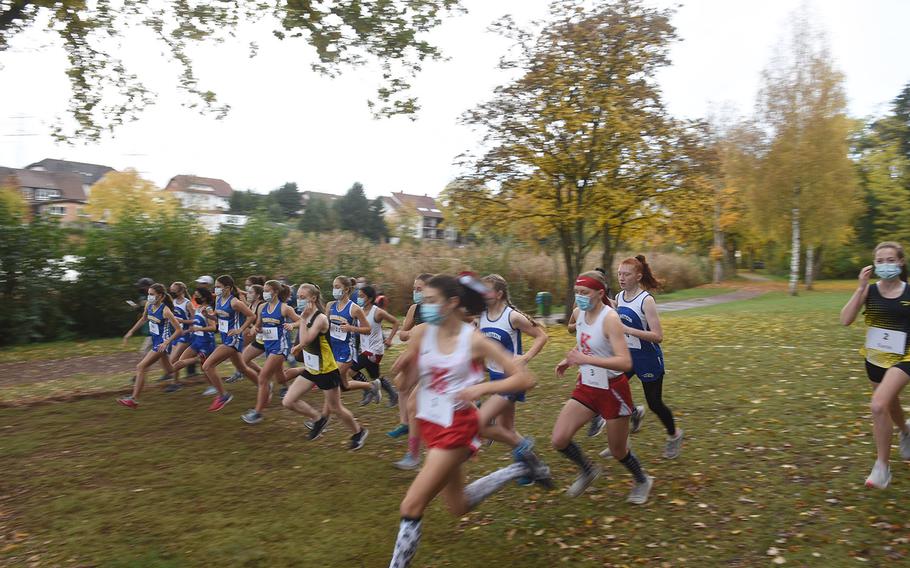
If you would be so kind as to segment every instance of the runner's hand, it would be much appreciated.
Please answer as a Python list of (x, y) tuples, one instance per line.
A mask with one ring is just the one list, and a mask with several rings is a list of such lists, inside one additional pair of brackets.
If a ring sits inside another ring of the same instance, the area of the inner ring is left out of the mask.
[(236, 336), (241, 334), (242, 332), (240, 328), (236, 328), (229, 330), (227, 334), (230, 336)]
[(481, 384), (474, 385), (464, 389), (455, 395), (455, 399), (464, 402), (472, 402), (479, 399), (486, 394), (484, 386), (485, 387), (486, 382)]
[(567, 369), (571, 366), (566, 359), (564, 359), (556, 366), (555, 371), (558, 378), (563, 378)]
[(875, 266), (869, 265), (862, 269), (859, 275), (859, 282), (860, 288), (864, 288), (868, 286)]
[(565, 360), (568, 364), (572, 366), (584, 364), (587, 360), (587, 356), (582, 353), (576, 348), (574, 348), (567, 353)]

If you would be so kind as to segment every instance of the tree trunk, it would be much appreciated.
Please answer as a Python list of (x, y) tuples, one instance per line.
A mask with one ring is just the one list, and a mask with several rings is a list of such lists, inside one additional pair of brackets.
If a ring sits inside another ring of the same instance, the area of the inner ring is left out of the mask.
[(606, 277), (608, 285), (612, 289), (617, 289), (616, 275), (613, 269), (613, 265), (618, 246), (621, 238), (622, 230), (622, 225), (618, 229), (615, 238), (611, 236), (609, 229), (609, 225), (605, 224), (603, 228), (603, 249), (601, 261), (601, 266), (606, 272)]
[(815, 258), (815, 247), (808, 245), (806, 252), (805, 281), (805, 290), (812, 290), (814, 282)]
[(714, 255), (714, 267), (712, 280), (714, 284), (718, 284), (724, 279), (724, 262), (726, 254), (724, 239), (724, 233), (721, 229), (720, 224), (721, 209), (720, 196), (720, 188), (718, 183), (715, 183), (715, 202), (713, 219)]
[(564, 311), (565, 321), (568, 322), (574, 306), (574, 284), (578, 274), (573, 257), (573, 253), (571, 239), (565, 235), (561, 235), (560, 239), (561, 243), (561, 249), (565, 270), (566, 286), (566, 290), (564, 302)]
[(792, 231), (791, 244), (791, 256), (789, 286), (789, 294), (795, 297), (798, 293), (798, 287), (801, 245), (800, 240), (800, 208), (795, 206), (792, 210), (791, 227)]

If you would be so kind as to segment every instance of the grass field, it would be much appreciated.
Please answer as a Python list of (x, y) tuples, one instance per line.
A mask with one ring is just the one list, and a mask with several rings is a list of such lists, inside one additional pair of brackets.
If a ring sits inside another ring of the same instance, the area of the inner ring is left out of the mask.
[[(562, 493), (576, 473), (547, 443), (555, 417), (572, 384), (555, 379), (551, 370), (573, 339), (554, 327), (551, 344), (532, 365), (541, 382), (517, 415), (520, 430), (537, 437), (543, 458), (552, 466), (560, 489), (551, 492), (514, 486), (503, 490), (464, 518), (451, 518), (437, 502), (428, 510), (416, 566), (599, 566), (812, 566), (903, 565), (910, 553), (910, 466), (894, 461), (892, 488), (873, 492), (861, 485), (874, 460), (868, 405), (869, 387), (856, 351), (864, 332), (837, 326), (837, 313), (849, 293), (849, 285), (833, 284), (792, 299), (776, 291), (752, 300), (665, 315), (667, 375), (664, 395), (688, 437), (682, 455), (676, 462), (660, 459), (665, 433), (650, 413), (632, 447), (656, 481), (650, 503), (640, 508), (625, 503), (630, 477), (616, 462), (605, 462), (606, 475), (585, 495), (572, 501)], [(0, 410), (0, 448), (5, 474), (0, 482), (0, 564), (18, 566), (180, 567), (185, 566), (386, 566), (398, 526), (397, 506), (413, 475), (390, 467), (406, 447), (382, 434), (396, 423), (396, 413), (384, 406), (356, 407), (356, 395), (347, 395), (348, 405), (372, 432), (365, 448), (355, 455), (345, 450), (348, 433), (336, 422), (320, 441), (306, 442), (301, 418), (273, 408), (262, 425), (246, 426), (238, 417), (254, 400), (251, 386), (237, 385), (236, 398), (221, 414), (208, 414), (200, 386), (167, 396), (149, 387), (139, 411), (128, 411), (107, 398)], [(466, 466), (471, 479), (508, 463), (505, 448), (495, 444)], [(594, 458), (606, 439), (588, 439), (581, 433), (575, 440)]]

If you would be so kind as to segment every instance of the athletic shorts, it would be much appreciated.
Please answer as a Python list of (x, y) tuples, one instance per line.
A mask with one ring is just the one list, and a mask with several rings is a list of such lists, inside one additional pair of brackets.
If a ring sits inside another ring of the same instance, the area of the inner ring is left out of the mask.
[[(519, 402), (526, 402), (526, 393), (523, 391), (519, 392), (509, 393), (498, 393), (498, 395), (514, 403)], [(491, 381), (501, 380), (507, 377), (503, 374), (488, 370), (489, 375)]]
[(582, 384), (580, 379), (572, 393), (571, 398), (608, 420), (623, 417), (631, 416), (634, 406), (628, 380), (625, 374), (610, 380), (610, 389), (601, 389)]
[(313, 374), (308, 370), (304, 370), (302, 377), (312, 382), (321, 390), (331, 390), (335, 388), (340, 388), (341, 384), (341, 376), (339, 370), (336, 369), (324, 374)]
[(184, 334), (179, 337), (172, 342), (173, 345), (187, 343), (191, 343), (190, 339), (188, 335), (188, 332), (184, 331)]
[(160, 353), (170, 353), (173, 346), (173, 342), (169, 344), (167, 348), (163, 350), (158, 350), (157, 348), (164, 343), (164, 339), (159, 336), (152, 336), (152, 344), (151, 349)]
[(337, 340), (330, 337), (329, 341), (336, 363), (352, 363), (355, 359), (353, 350), (349, 341)]
[(290, 346), (282, 339), (280, 340), (270, 341), (264, 342), (263, 346), (266, 356), (277, 355), (287, 358), (290, 353)]
[(479, 417), (476, 407), (470, 405), (464, 408), (455, 411), (452, 424), (448, 427), (443, 427), (437, 424), (422, 419), (418, 419), (420, 433), (427, 448), (450, 449), (469, 448), (473, 454), (480, 448), (479, 429)]
[[(873, 364), (868, 361), (865, 361), (866, 370), (869, 380), (875, 383), (881, 383), (888, 369)], [(910, 361), (904, 361), (892, 365), (910, 376)]]
[(242, 335), (231, 336), (226, 333), (221, 333), (221, 340), (222, 344), (233, 348), (239, 352), (242, 352), (244, 343)]
[(208, 357), (214, 350), (216, 346), (214, 340), (204, 340), (194, 339), (190, 345), (190, 348), (194, 350), (198, 354)]
[(365, 370), (371, 379), (376, 379), (380, 377), (380, 365), (383, 355), (376, 355), (369, 352), (361, 352), (357, 360), (352, 366), (352, 370), (357, 371)]
[(250, 343), (251, 346), (261, 351), (266, 351), (264, 343), (260, 342), (254, 340), (254, 341)]

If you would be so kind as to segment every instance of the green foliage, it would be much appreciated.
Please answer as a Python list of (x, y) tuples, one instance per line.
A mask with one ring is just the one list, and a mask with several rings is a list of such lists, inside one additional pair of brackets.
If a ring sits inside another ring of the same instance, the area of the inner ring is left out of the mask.
[(377, 242), (385, 238), (389, 234), (382, 215), (383, 207), (381, 198), (371, 201), (366, 197), (363, 185), (357, 182), (340, 198), (333, 203), (333, 209), (337, 223), (337, 228), (355, 233)]
[(287, 273), (297, 257), (291, 247), (286, 241), (289, 231), (286, 227), (276, 224), (260, 213), (252, 216), (246, 225), (238, 227), (222, 226), (221, 231), (210, 237), (211, 241), (209, 252), (204, 259), (203, 271), (212, 275), (229, 274), (237, 280), (253, 274), (265, 274), (270, 276)]
[(301, 207), (301, 197), (296, 183), (292, 182), (287, 182), (280, 187), (269, 194), (269, 200), (278, 205), (283, 219), (292, 218), (296, 217)]
[(329, 205), (325, 199), (319, 198), (311, 198), (308, 203), (304, 212), (301, 216), (298, 225), (299, 230), (308, 233), (319, 233), (333, 231), (338, 225), (335, 216), (334, 208)]
[(230, 203), (230, 212), (237, 214), (250, 214), (264, 207), (268, 196), (248, 190), (246, 191), (235, 191), (231, 194)]

